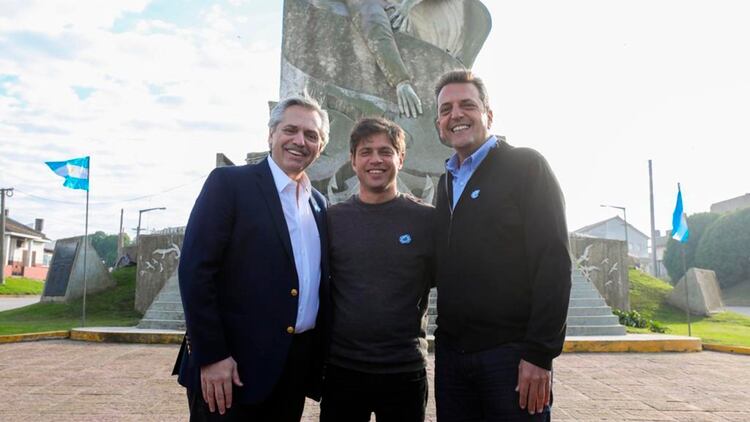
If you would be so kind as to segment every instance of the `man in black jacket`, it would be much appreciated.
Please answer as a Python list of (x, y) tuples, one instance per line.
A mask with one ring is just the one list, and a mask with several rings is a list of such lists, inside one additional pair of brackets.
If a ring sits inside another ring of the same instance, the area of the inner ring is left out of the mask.
[(570, 289), (570, 260), (563, 197), (556, 179), (545, 159), (533, 149), (512, 147), (501, 137), (491, 136), (489, 132), (493, 118), (484, 84), (468, 70), (444, 74), (436, 86), (438, 110), (437, 126), (441, 140), (455, 150), (439, 183), (436, 211), (436, 250), (438, 297), (436, 364), (437, 417), (441, 422), (464, 421), (550, 420), (552, 361), (562, 351)]

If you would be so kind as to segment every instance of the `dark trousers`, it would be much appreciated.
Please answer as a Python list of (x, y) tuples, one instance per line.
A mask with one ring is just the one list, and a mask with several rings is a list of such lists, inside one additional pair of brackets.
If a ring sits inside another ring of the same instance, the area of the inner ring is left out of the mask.
[(424, 422), (428, 390), (426, 373), (424, 369), (418, 371), (390, 374), (377, 374), (365, 373), (329, 365), (324, 380), (320, 422), (363, 422), (370, 421), (371, 414), (375, 413), (378, 422)]
[(462, 353), (443, 345), (438, 341), (436, 345), (435, 387), (437, 416), (438, 422), (451, 422), (550, 421), (550, 407), (546, 405), (542, 413), (531, 415), (519, 406), (519, 395), (515, 390), (518, 379), (518, 366), (520, 362), (520, 353), (515, 345), (507, 345), (484, 351), (472, 353)]
[[(187, 390), (191, 422), (225, 421), (270, 422), (299, 422), (303, 413), (305, 401), (305, 386), (309, 376), (314, 376), (311, 372), (310, 357), (313, 352), (312, 331), (294, 336), (281, 377), (268, 398), (261, 403), (250, 405), (234, 402), (231, 408), (226, 411), (224, 415), (220, 415), (218, 411), (211, 413), (200, 391)], [(253, 380), (242, 380), (247, 383)], [(237, 397), (235, 386), (235, 393), (233, 397)]]

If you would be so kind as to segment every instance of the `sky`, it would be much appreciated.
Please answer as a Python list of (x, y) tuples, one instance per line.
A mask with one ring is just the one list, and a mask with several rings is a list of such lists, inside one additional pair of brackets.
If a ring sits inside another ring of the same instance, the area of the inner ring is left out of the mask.
[[(120, 0), (112, 3), (95, 0), (0, 0), (0, 188), (15, 187), (14, 196), (5, 199), (11, 217), (25, 224), (44, 217), (46, 235), (54, 240), (84, 233), (85, 191), (63, 188), (61, 179), (43, 163), (91, 155), (90, 230), (117, 233), (123, 208), (125, 229), (132, 237), (140, 209), (165, 206), (167, 210), (144, 213), (142, 227), (147, 231), (185, 225), (196, 196), (220, 151), (239, 164), (248, 152), (267, 149), (268, 101), (278, 100), (281, 45), (282, 1), (238, 0)], [(648, 160), (653, 160), (656, 228), (669, 230), (679, 181), (687, 214), (708, 211), (712, 203), (750, 193), (747, 161), (750, 136), (750, 29), (746, 21), (750, 7), (746, 1), (636, 0), (503, 1), (484, 0), (493, 18), (493, 28), (473, 68), (487, 83), (495, 119), (492, 132), (505, 135), (512, 145), (534, 147), (548, 159), (565, 193), (570, 231), (619, 214), (617, 210), (599, 206), (605, 204), (626, 207), (628, 222), (650, 235)]]

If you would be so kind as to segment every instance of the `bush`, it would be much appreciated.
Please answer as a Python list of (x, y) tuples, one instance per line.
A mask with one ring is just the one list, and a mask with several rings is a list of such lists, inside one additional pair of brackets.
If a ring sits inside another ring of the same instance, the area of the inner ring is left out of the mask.
[(643, 317), (638, 311), (633, 310), (629, 312), (617, 309), (613, 309), (613, 313), (618, 316), (620, 324), (630, 327), (641, 328), (647, 328), (652, 332), (661, 333), (665, 333), (669, 330), (657, 322)]
[[(704, 234), (709, 226), (719, 218), (719, 214), (709, 213), (697, 213), (688, 217), (689, 237), (688, 241), (685, 245), (685, 260), (686, 268), (691, 268), (696, 266), (695, 261), (696, 251)], [(663, 260), (672, 284), (676, 284), (684, 275), (682, 256), (681, 251), (682, 247), (680, 243), (673, 239), (669, 239), (664, 255)]]
[(722, 288), (730, 287), (750, 279), (750, 209), (743, 209), (722, 216), (707, 228), (698, 246), (695, 258), (695, 265), (701, 268), (707, 268), (715, 271), (719, 282)]

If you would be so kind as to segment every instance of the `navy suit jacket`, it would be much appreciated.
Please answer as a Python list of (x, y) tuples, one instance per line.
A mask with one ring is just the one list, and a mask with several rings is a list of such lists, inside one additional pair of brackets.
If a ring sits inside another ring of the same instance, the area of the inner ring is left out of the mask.
[[(290, 292), (299, 287), (290, 238), (280, 201), (268, 162), (264, 160), (256, 165), (216, 168), (208, 177), (189, 217), (179, 264), (179, 281), (187, 328), (185, 340), (176, 365), (180, 384), (200, 392), (200, 367), (232, 356), (236, 360), (243, 387), (234, 387), (235, 402), (250, 404), (261, 402), (269, 395), (281, 375), (293, 337), (287, 329), (295, 326), (299, 296)], [(326, 199), (313, 189), (311, 203), (321, 242), (321, 261), (320, 304), (316, 327), (315, 353), (311, 357), (315, 370), (322, 371), (325, 339), (321, 338), (325, 330), (328, 295), (327, 232), (325, 211)], [(307, 395), (319, 400), (320, 377), (315, 376), (315, 382), (307, 386)]]

